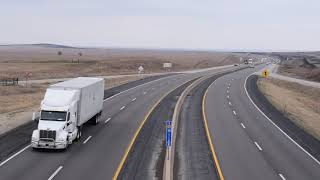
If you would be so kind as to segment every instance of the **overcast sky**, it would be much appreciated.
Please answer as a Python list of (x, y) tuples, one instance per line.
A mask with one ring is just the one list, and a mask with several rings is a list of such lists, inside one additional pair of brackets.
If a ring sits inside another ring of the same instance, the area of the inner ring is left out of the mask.
[(0, 44), (43, 43), (50, 43), (81, 46), (152, 48), (206, 49), (279, 50), (320, 50), (320, 0), (314, 0), (24, 0), (0, 0)]

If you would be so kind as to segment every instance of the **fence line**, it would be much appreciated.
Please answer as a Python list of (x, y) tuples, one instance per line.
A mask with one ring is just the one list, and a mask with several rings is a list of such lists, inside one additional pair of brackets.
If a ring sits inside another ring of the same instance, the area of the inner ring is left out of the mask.
[(5, 79), (0, 79), (0, 85), (5, 86), (14, 86), (18, 85), (19, 79), (17, 78), (9, 78)]

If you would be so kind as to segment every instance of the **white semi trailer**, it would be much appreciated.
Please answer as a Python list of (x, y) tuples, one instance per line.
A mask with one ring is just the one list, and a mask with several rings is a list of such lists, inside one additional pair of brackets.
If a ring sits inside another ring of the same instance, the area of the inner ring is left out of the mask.
[(96, 125), (99, 121), (99, 117), (102, 112), (104, 92), (104, 79), (100, 78), (80, 77), (52, 85), (47, 89), (43, 101), (42, 100), (38, 119), (34, 114), (33, 119), (38, 121), (38, 128), (32, 132), (31, 147), (36, 148), (61, 149), (65, 149), (75, 140), (79, 140), (82, 134), (82, 125), (90, 120)]

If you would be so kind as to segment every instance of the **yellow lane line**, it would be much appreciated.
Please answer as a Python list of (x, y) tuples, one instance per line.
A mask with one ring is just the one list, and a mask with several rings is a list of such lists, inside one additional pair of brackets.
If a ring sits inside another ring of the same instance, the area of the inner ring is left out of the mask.
[(203, 97), (202, 102), (202, 112), (204, 124), (208, 141), (210, 146), (211, 152), (213, 156), (216, 168), (218, 172), (218, 175), (220, 180), (224, 180), (224, 176), (223, 176), (221, 168), (217, 157), (216, 152), (214, 148), (214, 146), (212, 142), (210, 131), (208, 127), (207, 119), (205, 111), (205, 103), (207, 94), (210, 87), (211, 86), (209, 86), (206, 91)]

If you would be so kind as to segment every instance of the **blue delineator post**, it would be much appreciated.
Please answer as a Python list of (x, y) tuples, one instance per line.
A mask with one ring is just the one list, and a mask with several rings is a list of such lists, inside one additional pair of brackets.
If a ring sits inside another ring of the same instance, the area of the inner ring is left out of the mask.
[[(169, 148), (171, 147), (172, 143), (172, 130), (171, 126), (172, 122), (169, 120), (167, 120), (166, 123), (166, 147)], [(169, 159), (169, 150), (168, 152), (168, 161)]]

